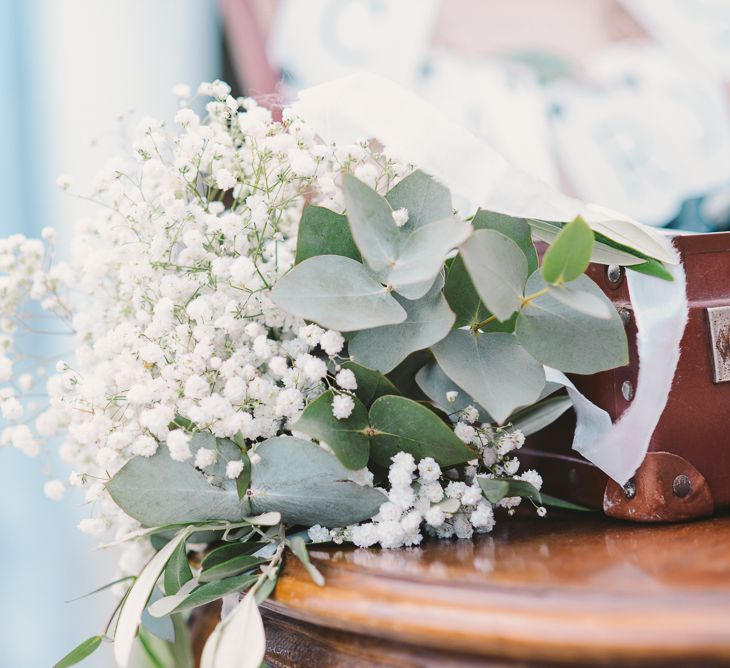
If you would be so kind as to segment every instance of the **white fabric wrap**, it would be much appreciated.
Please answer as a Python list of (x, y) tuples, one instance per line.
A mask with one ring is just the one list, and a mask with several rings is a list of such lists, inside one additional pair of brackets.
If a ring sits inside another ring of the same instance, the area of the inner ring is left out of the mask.
[(634, 401), (613, 426), (607, 413), (587, 400), (562, 373), (548, 369), (549, 379), (565, 385), (578, 415), (573, 447), (617, 482), (624, 485), (644, 459), (652, 435), (665, 406), (675, 372), (688, 311), (684, 273), (678, 255), (667, 238), (621, 214), (568, 197), (509, 163), (501, 154), (428, 103), (389, 80), (363, 72), (301, 91), (293, 109), (324, 141), (348, 144), (363, 139), (377, 139), (394, 159), (415, 165), (448, 186), (460, 211), (468, 216), (479, 207), (517, 217), (564, 222), (581, 215), (595, 230), (668, 263), (675, 279), (672, 283), (629, 271), (628, 284), (638, 329), (639, 377)]

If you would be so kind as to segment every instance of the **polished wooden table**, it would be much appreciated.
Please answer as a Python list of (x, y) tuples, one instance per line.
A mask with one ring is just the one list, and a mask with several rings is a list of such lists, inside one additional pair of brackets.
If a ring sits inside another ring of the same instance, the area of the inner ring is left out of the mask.
[(595, 515), (573, 514), (561, 517), (552, 514), (544, 520), (533, 518), (503, 520), (493, 533), (473, 541), (429, 542), (418, 548), (394, 551), (329, 548), (312, 549), (312, 559), (326, 578), (326, 587), (314, 585), (296, 559), (288, 559), (274, 597), (265, 606), (269, 667), (358, 668), (368, 666), (431, 667), (595, 665), (730, 666), (730, 517), (673, 525), (651, 526), (620, 523)]

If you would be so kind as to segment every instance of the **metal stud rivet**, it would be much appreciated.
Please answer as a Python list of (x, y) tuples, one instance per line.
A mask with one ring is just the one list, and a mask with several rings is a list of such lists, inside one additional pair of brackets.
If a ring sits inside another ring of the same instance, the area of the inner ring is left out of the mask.
[(688, 495), (691, 491), (692, 485), (691, 480), (688, 476), (684, 474), (680, 474), (674, 479), (672, 487), (673, 493), (678, 497), (682, 498)]
[(636, 487), (635, 480), (632, 478), (623, 485), (623, 490), (625, 497), (629, 500), (633, 499), (636, 495)]
[(624, 381), (621, 387), (621, 391), (623, 398), (627, 401), (631, 401), (634, 396), (634, 388), (632, 382), (628, 381)]
[(607, 278), (609, 282), (614, 285), (620, 282), (623, 276), (623, 271), (620, 265), (608, 265), (606, 272)]
[(631, 311), (626, 308), (620, 308), (618, 312), (624, 326), (626, 327), (630, 323), (631, 317)]

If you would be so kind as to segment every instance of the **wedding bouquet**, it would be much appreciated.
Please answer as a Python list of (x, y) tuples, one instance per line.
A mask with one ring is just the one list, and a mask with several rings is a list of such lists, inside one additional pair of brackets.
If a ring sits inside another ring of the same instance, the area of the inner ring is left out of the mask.
[[(174, 128), (147, 118), (136, 127), (129, 157), (112, 162), (99, 174), (90, 197), (99, 204), (96, 216), (80, 221), (71, 242), (71, 262), (53, 262), (54, 233), (46, 229), (41, 242), (15, 235), (0, 243), (2, 334), (0, 362), (2, 443), (36, 455), (42, 441), (62, 432), (61, 455), (73, 468), (67, 483), (83, 490), (91, 512), (79, 528), (121, 548), (118, 607), (103, 630), (73, 650), (56, 666), (72, 666), (109, 640), (119, 667), (128, 665), (135, 652), (159, 653), (163, 638), (178, 636), (168, 650), (174, 665), (187, 665), (182, 618), (193, 608), (224, 598), (224, 618), (205, 645), (202, 666), (259, 666), (264, 654), (263, 627), (256, 606), (273, 591), (285, 552), (302, 561), (317, 584), (325, 584), (306, 554), (309, 542), (330, 542), (389, 548), (418, 545), (427, 534), (444, 539), (491, 531), (496, 519), (527, 499), (541, 516), (555, 499), (540, 494), (541, 476), (534, 470), (521, 471), (516, 453), (527, 436), (554, 420), (572, 405), (557, 371), (589, 374), (627, 363), (627, 343), (622, 322), (609, 300), (584, 273), (592, 258), (668, 278), (660, 260), (591, 228), (580, 218), (562, 223), (511, 217), (483, 209), (459, 216), (446, 186), (373, 141), (339, 145), (325, 142), (287, 108), (280, 123), (251, 99), (234, 99), (224, 82), (201, 85), (198, 96), (210, 96), (204, 119), (192, 110), (189, 90), (182, 86)], [(48, 406), (31, 408), (25, 398), (46, 368), (25, 354), (20, 336), (48, 312), (76, 339), (75, 351), (46, 382)], [(54, 479), (46, 483), (47, 495), (60, 499), (66, 484)], [(539, 261), (532, 235), (552, 244)]]

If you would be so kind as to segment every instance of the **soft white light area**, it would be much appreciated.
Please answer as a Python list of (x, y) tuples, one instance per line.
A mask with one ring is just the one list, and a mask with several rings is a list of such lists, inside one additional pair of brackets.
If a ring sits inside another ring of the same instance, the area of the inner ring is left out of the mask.
[[(75, 191), (88, 192), (93, 174), (121, 147), (115, 113), (133, 106), (143, 115), (171, 116), (176, 106), (170, 88), (182, 80), (195, 87), (200, 80), (220, 77), (218, 21), (215, 0), (0, 0), (0, 80), (4, 93), (0, 121), (1, 173), (0, 190), (3, 212), (0, 229), (3, 236), (18, 231), (34, 236), (46, 224), (58, 228), (60, 247), (65, 247), (74, 221), (95, 205), (61, 194), (54, 183), (60, 173), (72, 175)], [(91, 513), (80, 496), (68, 493), (62, 503), (54, 503), (43, 495), (44, 474), (65, 479), (68, 471), (55, 455), (56, 444), (46, 446), (37, 460), (30, 460), (16, 450), (0, 451), (0, 552), (3, 566), (0, 576), (0, 666), (16, 668), (50, 666), (82, 640), (101, 631), (115, 604), (109, 593), (74, 603), (63, 603), (109, 581), (116, 565), (114, 553), (94, 552), (95, 540), (77, 531), (76, 523)], [(111, 665), (110, 651), (105, 647), (83, 664), (91, 668)], [(58, 344), (68, 350), (68, 340)]]

